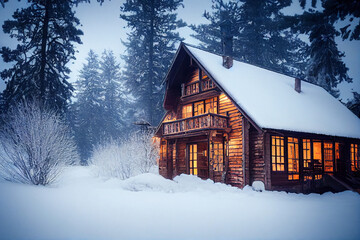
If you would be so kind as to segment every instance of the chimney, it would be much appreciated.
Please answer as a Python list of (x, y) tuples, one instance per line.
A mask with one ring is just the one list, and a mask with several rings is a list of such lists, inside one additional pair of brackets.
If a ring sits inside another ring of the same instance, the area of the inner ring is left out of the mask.
[(228, 69), (232, 67), (233, 65), (233, 60), (232, 55), (233, 57), (233, 39), (232, 24), (228, 17), (228, 15), (226, 11), (221, 11), (220, 16), (221, 21), (220, 25), (221, 35), (221, 39), (223, 55), (223, 66)]
[(295, 91), (299, 93), (301, 92), (301, 80), (299, 78), (295, 78)]
[(222, 56), (223, 60), (223, 66), (228, 69), (230, 69), (233, 65), (233, 58), (230, 56)]

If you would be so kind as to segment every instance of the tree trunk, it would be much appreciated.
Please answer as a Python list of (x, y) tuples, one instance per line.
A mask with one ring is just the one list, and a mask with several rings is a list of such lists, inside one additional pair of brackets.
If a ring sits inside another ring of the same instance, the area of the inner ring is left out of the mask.
[(40, 104), (44, 104), (46, 100), (45, 92), (46, 90), (45, 67), (46, 69), (46, 52), (48, 36), (49, 15), (51, 6), (51, 0), (45, 0), (44, 6), (45, 10), (44, 20), (42, 32), (41, 51), (41, 57), (39, 78), (40, 82)]
[(149, 44), (149, 68), (148, 89), (148, 111), (149, 123), (153, 125), (153, 108), (156, 106), (153, 106), (153, 89), (154, 69), (154, 61), (153, 57), (154, 53), (154, 19), (155, 11), (154, 0), (151, 0), (150, 6), (151, 8), (150, 23)]

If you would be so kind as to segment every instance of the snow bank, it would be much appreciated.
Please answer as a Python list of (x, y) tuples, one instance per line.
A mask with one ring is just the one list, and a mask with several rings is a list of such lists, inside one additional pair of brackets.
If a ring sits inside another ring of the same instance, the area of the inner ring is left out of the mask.
[(243, 190), (210, 181), (205, 181), (193, 176), (181, 175), (171, 181), (154, 174), (143, 174), (126, 180), (110, 179), (106, 180), (95, 177), (91, 167), (71, 167), (66, 170), (55, 186), (49, 187), (40, 187), (0, 182), (0, 239), (197, 239), (360, 239), (360, 195), (352, 192), (302, 195), (303, 194), (289, 194), (282, 192), (257, 192), (248, 187)]

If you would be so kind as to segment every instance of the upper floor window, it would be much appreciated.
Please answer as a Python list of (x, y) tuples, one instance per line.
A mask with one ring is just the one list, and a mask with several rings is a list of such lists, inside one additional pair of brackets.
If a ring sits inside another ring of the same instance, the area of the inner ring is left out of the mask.
[(351, 170), (354, 171), (359, 171), (360, 169), (360, 157), (359, 144), (351, 144), (350, 150)]
[(194, 105), (194, 116), (200, 115), (205, 113), (204, 104), (204, 102), (202, 101), (198, 102), (195, 102)]
[(277, 172), (284, 172), (285, 170), (284, 148), (284, 138), (279, 136), (272, 136), (272, 148), (271, 152), (272, 158), (272, 171)]
[(185, 105), (182, 108), (182, 118), (188, 118), (194, 116), (196, 116), (207, 113), (213, 113), (217, 114), (218, 112), (218, 97), (214, 97), (212, 98), (200, 101)]
[(209, 113), (213, 113), (217, 114), (218, 113), (217, 109), (218, 103), (218, 97), (215, 97), (205, 100), (206, 112)]
[(184, 105), (182, 108), (182, 118), (185, 118), (192, 117), (192, 104), (187, 104), (189, 105)]

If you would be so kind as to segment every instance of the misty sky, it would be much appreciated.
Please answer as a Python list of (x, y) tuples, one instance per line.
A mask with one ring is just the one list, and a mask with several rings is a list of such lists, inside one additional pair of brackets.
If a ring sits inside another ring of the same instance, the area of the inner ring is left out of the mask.
[[(107, 1), (101, 6), (94, 0), (92, 4), (81, 4), (76, 9), (76, 15), (80, 20), (82, 26), (80, 27), (84, 33), (82, 37), (83, 45), (76, 45), (77, 52), (75, 61), (71, 62), (69, 67), (72, 71), (70, 78), (71, 82), (75, 81), (90, 49), (93, 49), (96, 53), (100, 55), (104, 49), (113, 50), (120, 61), (120, 54), (125, 54), (125, 48), (121, 43), (121, 39), (126, 40), (126, 32), (130, 30), (123, 28), (126, 26), (126, 22), (119, 18), (120, 12), (120, 7), (125, 0), (117, 0)], [(345, 51), (346, 56), (345, 62), (349, 69), (349, 74), (353, 79), (354, 83), (350, 84), (344, 83), (340, 85), (341, 94), (340, 98), (345, 100), (352, 97), (351, 92), (354, 90), (360, 93), (360, 41), (342, 41), (338, 39), (338, 43), (340, 51)], [(202, 15), (205, 9), (211, 11), (211, 0), (184, 0), (184, 8), (178, 9), (178, 16), (184, 20), (187, 24), (197, 24), (206, 22)], [(16, 1), (11, 1), (11, 3), (7, 3), (4, 8), (0, 7), (0, 23), (10, 18), (15, 9), (24, 5)], [(185, 38), (185, 42), (193, 44), (199, 43), (189, 35), (193, 32), (187, 27), (179, 30), (181, 36)], [(0, 31), (0, 47), (5, 46), (14, 47), (16, 43)], [(287, 14), (301, 13), (297, 0), (295, 6), (286, 9)], [(3, 63), (1, 58), (0, 63), (0, 71), (9, 65)], [(2, 91), (5, 85), (3, 80), (0, 80), (0, 90)]]

